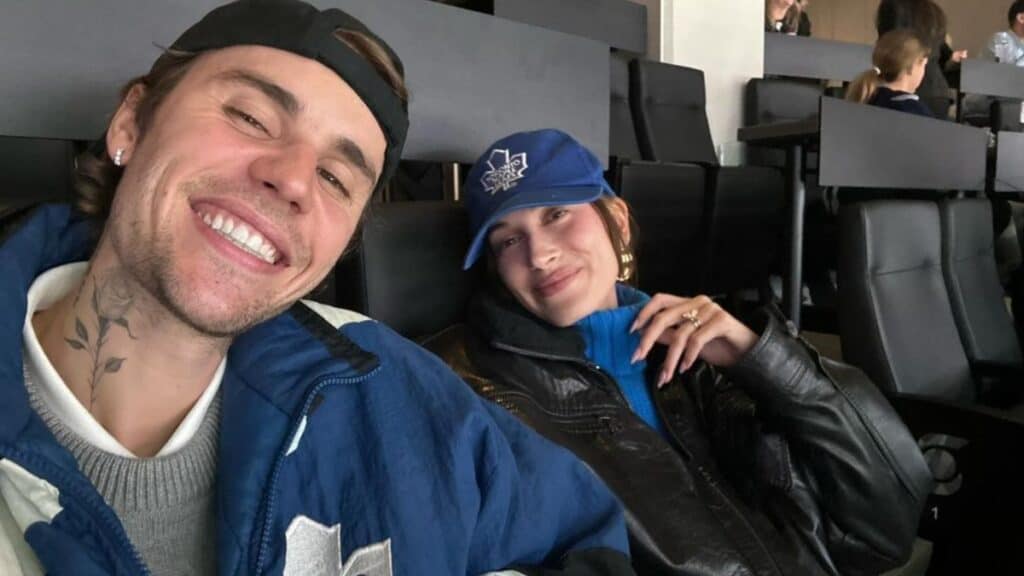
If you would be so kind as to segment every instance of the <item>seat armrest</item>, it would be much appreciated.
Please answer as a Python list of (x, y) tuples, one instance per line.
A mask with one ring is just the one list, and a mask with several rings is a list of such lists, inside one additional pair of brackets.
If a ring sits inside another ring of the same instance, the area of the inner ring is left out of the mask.
[(972, 361), (970, 366), (973, 377), (978, 386), (978, 398), (984, 404), (998, 408), (1009, 408), (1021, 402), (1024, 397), (1024, 367), (1018, 364), (986, 361)]

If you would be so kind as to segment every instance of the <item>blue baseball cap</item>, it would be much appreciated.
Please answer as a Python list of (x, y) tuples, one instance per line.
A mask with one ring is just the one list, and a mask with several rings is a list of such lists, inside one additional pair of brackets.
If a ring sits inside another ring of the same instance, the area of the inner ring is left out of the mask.
[(567, 205), (593, 202), (603, 195), (615, 195), (603, 176), (604, 168), (596, 156), (569, 135), (559, 130), (546, 129), (512, 134), (495, 142), (480, 157), (467, 176), (465, 203), (470, 222), (471, 243), (464, 260), (464, 269), (469, 269), (480, 256), (488, 231), (497, 220), (517, 210), (534, 207)]

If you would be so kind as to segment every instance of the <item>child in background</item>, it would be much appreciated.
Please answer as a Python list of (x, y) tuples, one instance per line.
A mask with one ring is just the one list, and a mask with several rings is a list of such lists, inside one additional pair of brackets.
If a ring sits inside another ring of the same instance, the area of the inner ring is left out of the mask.
[(866, 71), (856, 78), (848, 88), (846, 96), (847, 100), (893, 109), (929, 117), (935, 117), (931, 111), (915, 93), (922, 82), (930, 53), (930, 49), (910, 29), (898, 29), (886, 33), (880, 37), (874, 49), (872, 57), (873, 68)]

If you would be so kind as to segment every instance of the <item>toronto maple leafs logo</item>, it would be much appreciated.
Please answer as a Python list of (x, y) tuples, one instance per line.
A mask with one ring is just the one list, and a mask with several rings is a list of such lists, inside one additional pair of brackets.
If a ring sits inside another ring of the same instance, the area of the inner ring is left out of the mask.
[(485, 190), (493, 195), (500, 191), (506, 191), (514, 187), (519, 179), (523, 178), (525, 170), (528, 169), (526, 152), (511, 155), (507, 149), (496, 149), (491, 152), (486, 164), (490, 169), (482, 175), (481, 182)]
[(329, 527), (300, 514), (293, 519), (286, 531), (286, 543), (284, 576), (392, 576), (391, 540), (389, 539), (353, 551), (346, 562), (342, 563), (341, 528), (340, 523)]

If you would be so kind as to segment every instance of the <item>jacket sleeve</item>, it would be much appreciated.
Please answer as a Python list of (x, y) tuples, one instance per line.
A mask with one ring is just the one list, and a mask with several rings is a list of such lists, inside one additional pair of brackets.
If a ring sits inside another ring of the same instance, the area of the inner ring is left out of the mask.
[(757, 344), (725, 375), (754, 400), (759, 420), (783, 442), (785, 455), (780, 466), (760, 466), (760, 472), (776, 470), (770, 484), (784, 495), (782, 508), (813, 548), (826, 553), (841, 574), (876, 574), (901, 565), (909, 558), (926, 498), (932, 487), (932, 477), (916, 442), (882, 394), (859, 369), (822, 358), (804, 341), (794, 336), (776, 316), (764, 309), (755, 328), (762, 332)]
[(627, 534), (621, 505), (595, 474), (571, 453), (547, 440), (521, 423), (500, 406), (478, 399), (493, 421), (481, 435), (476, 444), (480, 506), (468, 563), (472, 573), (524, 574), (529, 575), (596, 576), (633, 574), (629, 559)]

